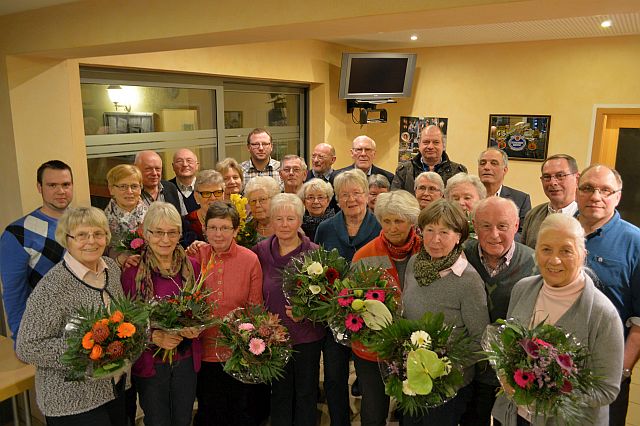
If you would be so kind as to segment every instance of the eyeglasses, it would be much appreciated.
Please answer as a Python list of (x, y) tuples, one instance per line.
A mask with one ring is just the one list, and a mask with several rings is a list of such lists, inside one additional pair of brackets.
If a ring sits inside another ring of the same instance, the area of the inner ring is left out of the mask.
[(271, 142), (253, 142), (251, 143), (250, 144), (251, 148), (254, 148), (267, 147), (271, 146)]
[(216, 197), (221, 197), (224, 193), (224, 191), (222, 190), (216, 190), (212, 191), (197, 191), (199, 195), (203, 198), (207, 199), (211, 197), (212, 195)]
[(416, 191), (425, 191), (430, 193), (434, 193), (441, 192), (441, 190), (437, 187), (433, 186), (429, 186), (421, 185), (417, 187), (416, 186)]
[(368, 154), (374, 151), (374, 149), (372, 148), (352, 148), (352, 150), (356, 153), (366, 153)]
[(180, 237), (180, 232), (176, 230), (168, 231), (164, 231), (156, 230), (154, 231), (150, 230), (145, 231), (148, 232), (154, 239), (158, 239), (159, 240), (165, 237), (165, 236), (172, 240)]
[(292, 168), (289, 167), (281, 169), (285, 174), (293, 173), (296, 174), (300, 173), (303, 170), (300, 168), (294, 167)]
[(249, 200), (249, 204), (251, 205), (255, 205), (259, 204), (263, 205), (270, 200), (269, 198), (265, 197), (263, 198), (261, 198)]
[(175, 166), (176, 165), (180, 165), (181, 166), (185, 164), (189, 165), (193, 165), (198, 164), (198, 161), (193, 159), (178, 159), (174, 161)]
[(312, 154), (311, 158), (313, 159), (324, 160), (328, 158), (327, 156), (319, 154)]
[(354, 192), (352, 193), (341, 193), (339, 194), (339, 198), (340, 200), (344, 200), (348, 199), (352, 197), (355, 199), (360, 198), (363, 196), (364, 196), (364, 192)]
[(111, 185), (119, 190), (124, 191), (126, 191), (131, 190), (132, 192), (136, 192), (141, 190), (142, 186), (138, 184), (113, 184), (115, 185)]
[(324, 201), (329, 197), (325, 196), (307, 196), (306, 195), (305, 200), (310, 202), (319, 201)]
[(234, 228), (229, 226), (225, 226), (217, 227), (213, 226), (211, 227), (207, 227), (206, 230), (212, 232), (220, 232), (224, 234), (226, 234), (231, 232), (235, 229)]
[(568, 176), (576, 174), (574, 173), (557, 173), (552, 175), (548, 174), (543, 174), (540, 178), (542, 181), (547, 182), (551, 182), (554, 178), (559, 182), (563, 182), (566, 178)]
[(102, 231), (95, 231), (97, 232), (90, 233), (84, 232), (80, 232), (75, 235), (66, 234), (66, 236), (74, 240), (79, 243), (84, 243), (88, 241), (92, 236), (95, 241), (102, 241), (106, 239), (107, 234)]
[(578, 188), (578, 189), (581, 193), (590, 195), (594, 193), (597, 191), (599, 192), (602, 198), (607, 198), (616, 193), (621, 191), (621, 189), (615, 190), (608, 188), (600, 188), (594, 187), (590, 185), (583, 185)]

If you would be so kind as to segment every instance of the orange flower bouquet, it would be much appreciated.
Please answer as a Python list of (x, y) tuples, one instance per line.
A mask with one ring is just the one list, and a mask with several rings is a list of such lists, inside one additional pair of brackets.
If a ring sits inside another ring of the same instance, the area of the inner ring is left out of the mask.
[(80, 308), (71, 318), (64, 329), (68, 347), (60, 361), (69, 368), (66, 380), (73, 381), (80, 381), (88, 378), (99, 379), (113, 376), (119, 374), (140, 356), (146, 345), (146, 330), (148, 326), (148, 310), (145, 305), (124, 298), (117, 300), (112, 300), (110, 304), (110, 313), (105, 307), (95, 308)]

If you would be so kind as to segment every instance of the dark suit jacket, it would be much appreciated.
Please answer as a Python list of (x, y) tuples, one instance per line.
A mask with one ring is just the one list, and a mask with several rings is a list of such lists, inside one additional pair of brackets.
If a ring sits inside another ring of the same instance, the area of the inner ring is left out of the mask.
[(189, 197), (184, 197), (184, 196), (180, 190), (179, 190), (176, 177), (173, 178), (168, 181), (172, 183), (178, 188), (178, 193), (182, 198), (188, 213), (192, 213), (191, 212), (200, 208), (199, 204), (196, 202), (194, 194), (195, 194), (195, 190), (193, 191)]
[[(394, 176), (394, 174), (381, 168), (376, 166), (377, 165), (372, 165), (371, 170), (371, 174), (381, 174), (388, 178), (390, 185), (393, 180)], [(337, 174), (341, 173), (345, 171), (354, 169), (355, 168), (355, 164), (351, 165), (338, 170), (336, 173)]]
[(160, 180), (163, 188), (164, 201), (170, 203), (176, 207), (177, 211), (182, 215), (179, 197), (183, 197), (177, 188), (177, 187), (174, 183), (164, 180)]
[(505, 198), (511, 199), (515, 203), (519, 210), (519, 226), (518, 233), (516, 236), (516, 241), (519, 241), (522, 230), (524, 223), (524, 219), (526, 215), (531, 209), (531, 202), (529, 194), (523, 192), (503, 185), (500, 193), (500, 197)]

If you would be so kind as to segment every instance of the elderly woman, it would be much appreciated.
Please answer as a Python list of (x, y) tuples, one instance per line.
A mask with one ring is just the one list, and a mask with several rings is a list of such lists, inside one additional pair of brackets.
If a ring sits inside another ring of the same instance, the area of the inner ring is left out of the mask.
[(444, 197), (448, 200), (459, 204), (463, 211), (469, 215), (471, 214), (476, 203), (480, 200), (486, 198), (486, 189), (478, 177), (478, 176), (465, 173), (459, 173), (448, 179), (444, 193)]
[(36, 366), (36, 393), (38, 405), (45, 416), (48, 425), (126, 425), (124, 388), (126, 380), (124, 376), (113, 382), (111, 378), (81, 381), (65, 381), (66, 368), (59, 359), (67, 348), (64, 329), (69, 317), (81, 307), (88, 308), (109, 307), (112, 297), (123, 297), (120, 281), (120, 270), (113, 260), (102, 255), (110, 240), (111, 235), (107, 219), (102, 211), (93, 207), (68, 208), (59, 220), (56, 232), (56, 239), (66, 250), (63, 260), (52, 268), (41, 280), (29, 297), (17, 337), (16, 351), (19, 359)]
[[(472, 351), (481, 351), (480, 342), (481, 334), (489, 323), (487, 300), (483, 282), (480, 276), (467, 260), (462, 249), (462, 244), (467, 238), (469, 232), (465, 215), (458, 205), (443, 199), (431, 203), (418, 217), (418, 224), (422, 230), (423, 246), (409, 261), (406, 269), (404, 286), (402, 294), (403, 316), (412, 320), (421, 319), (426, 312), (444, 313), (445, 322), (458, 328), (472, 338)], [(457, 425), (471, 397), (471, 389), (469, 385), (473, 378), (475, 360), (470, 365), (466, 365), (463, 374), (463, 384), (454, 398), (441, 406), (431, 409), (423, 416), (405, 416), (403, 425)]]
[(212, 170), (204, 170), (197, 173), (194, 189), (194, 197), (200, 208), (183, 217), (183, 238), (182, 243), (183, 247), (187, 247), (194, 241), (204, 241), (205, 218), (209, 205), (214, 202), (224, 198), (225, 183), (223, 177), (218, 171)]
[(142, 182), (142, 174), (136, 166), (127, 164), (122, 164), (114, 167), (108, 171), (107, 176), (108, 188), (112, 198), (105, 209), (105, 214), (107, 218), (112, 237), (108, 253), (109, 257), (113, 258), (120, 266), (124, 265), (131, 253), (124, 252), (116, 249), (128, 232), (136, 231), (141, 225), (147, 210), (146, 204), (141, 200)]
[[(179, 333), (175, 333), (152, 328), (150, 335), (152, 346), (145, 351), (132, 368), (133, 381), (139, 396), (140, 405), (144, 412), (144, 425), (190, 425), (196, 387), (196, 374), (200, 367), (201, 347), (197, 330), (186, 329)], [(181, 287), (194, 285), (196, 278), (194, 272), (200, 270), (198, 263), (187, 256), (179, 242), (182, 224), (180, 215), (172, 204), (157, 201), (151, 204), (143, 222), (144, 236), (147, 244), (141, 255), (139, 264), (124, 270), (122, 274), (122, 285), (125, 293), (141, 301), (149, 301), (154, 298), (170, 296), (178, 293)], [(172, 359), (163, 361), (163, 353), (159, 349), (169, 350), (177, 349)]]
[[(331, 218), (319, 224), (314, 241), (329, 250), (336, 248), (341, 256), (351, 261), (356, 251), (380, 235), (381, 226), (367, 207), (368, 185), (366, 175), (360, 169), (352, 169), (339, 174), (334, 178), (334, 186), (337, 197), (337, 201), (341, 211)], [(350, 421), (350, 413), (348, 389), (348, 365), (351, 354), (351, 350), (347, 347), (336, 343), (330, 330), (323, 347), (324, 374), (324, 385), (332, 424), (341, 425), (348, 425)]]
[[(409, 258), (418, 252), (422, 246), (421, 238), (417, 234), (415, 228), (420, 210), (419, 204), (415, 197), (408, 192), (403, 190), (396, 191), (380, 194), (376, 202), (375, 215), (382, 227), (380, 235), (356, 252), (353, 258), (354, 265), (360, 263), (370, 266), (381, 267), (392, 277), (401, 289), (404, 284), (405, 271)], [(355, 356), (354, 362), (362, 394), (361, 415), (362, 425), (385, 426), (389, 407), (389, 398), (385, 393), (385, 386), (381, 377), (376, 354), (366, 350), (360, 342), (352, 342), (352, 349)]]
[(329, 205), (334, 193), (333, 188), (330, 183), (318, 178), (314, 178), (304, 183), (298, 194), (298, 195), (303, 202), (305, 207), (305, 213), (303, 219), (302, 228), (306, 236), (312, 240), (314, 239), (317, 228), (319, 224), (335, 215), (334, 211)]
[(445, 186), (442, 178), (439, 174), (429, 171), (427, 172), (423, 172), (418, 175), (415, 180), (414, 187), (415, 197), (418, 201), (421, 209), (426, 208), (431, 203), (443, 197)]
[(258, 256), (263, 272), (263, 295), (267, 309), (278, 315), (289, 331), (293, 344), (294, 353), (291, 360), (287, 365), (282, 379), (272, 383), (271, 404), (271, 426), (316, 425), (316, 406), (319, 381), (319, 367), (320, 353), (325, 332), (324, 327), (315, 325), (307, 319), (300, 320), (291, 318), (291, 312), (282, 290), (282, 270), (292, 258), (318, 247), (299, 231), (303, 219), (304, 205), (296, 195), (284, 193), (275, 196), (271, 201), (270, 214), (275, 234), (256, 245), (253, 249)]
[(225, 187), (224, 199), (229, 200), (231, 194), (241, 194), (244, 186), (243, 176), (243, 172), (240, 166), (236, 160), (232, 158), (225, 158), (225, 159), (217, 163), (215, 169), (223, 176)]
[[(262, 272), (258, 258), (252, 251), (236, 244), (235, 239), (238, 232), (240, 221), (239, 214), (229, 202), (217, 201), (209, 205), (206, 217), (206, 226), (205, 231), (208, 244), (199, 246), (195, 256), (199, 263), (206, 266), (205, 287), (213, 293), (208, 300), (215, 305), (214, 315), (221, 319), (235, 308), (262, 304)], [(198, 374), (197, 394), (198, 410), (195, 420), (196, 425), (224, 424), (229, 425), (250, 425), (259, 423), (250, 416), (252, 406), (256, 403), (249, 400), (253, 386), (241, 383), (223, 371), (224, 363), (231, 353), (227, 347), (217, 346), (215, 339), (219, 334), (218, 328), (210, 328), (203, 333), (202, 339), (210, 343), (204, 346), (201, 370)]]
[[(541, 274), (523, 279), (516, 284), (512, 291), (507, 316), (528, 325), (533, 326), (545, 321), (573, 334), (580, 342), (588, 348), (591, 355), (588, 360), (588, 366), (595, 375), (602, 378), (602, 386), (592, 389), (585, 397), (585, 402), (590, 407), (583, 410), (589, 424), (609, 425), (609, 404), (615, 400), (620, 388), (621, 373), (623, 369), (624, 341), (621, 321), (614, 306), (607, 297), (598, 290), (584, 268), (586, 254), (584, 230), (576, 219), (562, 214), (554, 214), (547, 217), (540, 226), (535, 252), (535, 257)], [(508, 397), (502, 396), (495, 401), (493, 416), (505, 426), (528, 424), (539, 425), (558, 424), (553, 418), (531, 418), (525, 408), (517, 407)], [(509, 393), (514, 391), (506, 386), (505, 391)]]
[(368, 199), (368, 207), (373, 213), (376, 203), (376, 199), (379, 194), (389, 192), (390, 188), (390, 183), (386, 176), (378, 174), (373, 174), (368, 177), (369, 192)]
[(280, 193), (280, 188), (278, 183), (274, 178), (266, 176), (259, 176), (250, 180), (245, 187), (245, 195), (248, 200), (248, 204), (251, 210), (251, 218), (246, 225), (254, 227), (257, 231), (258, 241), (262, 241), (273, 234), (273, 228), (270, 219), (270, 203), (272, 198), (276, 195)]

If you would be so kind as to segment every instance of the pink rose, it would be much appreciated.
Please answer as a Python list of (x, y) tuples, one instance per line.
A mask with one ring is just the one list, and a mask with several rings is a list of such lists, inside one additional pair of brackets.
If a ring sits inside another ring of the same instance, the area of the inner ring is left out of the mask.
[(266, 347), (264, 340), (263, 340), (259, 338), (252, 338), (249, 342), (249, 349), (251, 353), (255, 355), (259, 355), (263, 353), (265, 351)]
[(132, 240), (130, 244), (131, 248), (135, 250), (143, 246), (144, 244), (144, 240), (141, 238), (136, 238)]

